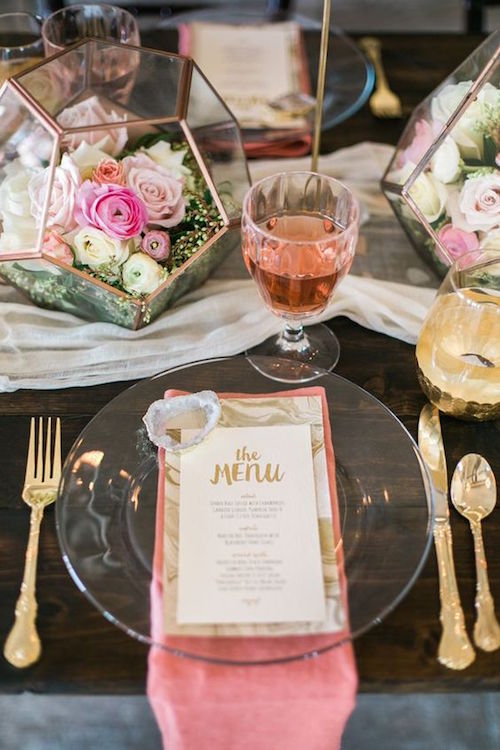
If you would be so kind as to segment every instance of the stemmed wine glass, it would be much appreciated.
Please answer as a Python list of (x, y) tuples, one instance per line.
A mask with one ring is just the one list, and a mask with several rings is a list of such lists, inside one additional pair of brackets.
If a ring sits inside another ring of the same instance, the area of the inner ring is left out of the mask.
[[(353, 260), (358, 235), (359, 205), (351, 191), (340, 182), (330, 177), (309, 172), (290, 172), (276, 174), (263, 179), (254, 185), (245, 196), (242, 215), (243, 256), (248, 270), (256, 282), (263, 301), (272, 312), (285, 321), (282, 332), (250, 350), (249, 355), (266, 355), (280, 359), (278, 368), (269, 363), (267, 375), (286, 382), (299, 382), (311, 379), (311, 365), (326, 370), (332, 370), (338, 362), (340, 350), (337, 338), (327, 326), (320, 324), (304, 327), (304, 322), (324, 311), (340, 281), (348, 272)], [(260, 371), (267, 360), (254, 358)]]
[(140, 36), (137, 22), (133, 15), (125, 9), (105, 4), (82, 4), (65, 7), (55, 12), (44, 21), (42, 32), (46, 57), (50, 56), (75, 43), (87, 37), (98, 37), (108, 41), (117, 42), (138, 46), (140, 42)]
[(8, 77), (21, 72), (43, 59), (43, 45), (41, 35), (41, 18), (26, 12), (11, 12), (0, 15), (0, 84)]

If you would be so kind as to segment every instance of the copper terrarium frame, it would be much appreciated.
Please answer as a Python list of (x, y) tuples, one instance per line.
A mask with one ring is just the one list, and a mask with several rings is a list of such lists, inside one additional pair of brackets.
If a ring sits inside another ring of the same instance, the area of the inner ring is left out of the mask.
[[(52, 167), (48, 181), (36, 247), (11, 251), (1, 251), (0, 256), (0, 277), (3, 261), (41, 259), (105, 291), (117, 300), (125, 300), (136, 307), (132, 328), (137, 329), (148, 323), (148, 311), (151, 305), (162, 293), (169, 299), (163, 310), (185, 292), (203, 282), (216, 265), (220, 263), (234, 247), (239, 236), (240, 215), (230, 216), (221, 198), (195, 136), (196, 128), (191, 129), (187, 121), (191, 82), (194, 69), (227, 113), (227, 120), (234, 129), (238, 148), (243, 156), (245, 185), (250, 186), (251, 180), (244, 153), (240, 127), (228, 108), (205, 76), (191, 58), (179, 54), (146, 47), (141, 47), (89, 37), (65, 49), (6, 80), (0, 88), (0, 99), (6, 91), (11, 91), (22, 104), (54, 139), (49, 165)], [(54, 174), (62, 149), (63, 138), (69, 134), (112, 130), (125, 126), (163, 126), (176, 124), (195, 160), (220, 216), (221, 226), (208, 240), (166, 278), (153, 292), (140, 298), (135, 297), (50, 255), (44, 253), (42, 247), (45, 225), (50, 203)], [(83, 90), (90, 90), (89, 73), (92, 68), (92, 56), (96, 44), (115, 47), (139, 54), (144, 53), (168, 59), (176, 59), (182, 62), (177, 91), (175, 114), (170, 116), (140, 117), (114, 122), (68, 128), (63, 128), (57, 120), (60, 113), (80, 97), (81, 93), (63, 104), (54, 114), (49, 113), (42, 103), (36, 100), (22, 84), (22, 78), (36, 70), (80, 48), (85, 48), (85, 82)], [(184, 284), (182, 291), (178, 292), (175, 288), (180, 279), (191, 271), (196, 264), (214, 252), (216, 244), (221, 246), (216, 261), (208, 264), (193, 282)], [(6, 279), (26, 295), (25, 290), (5, 275)]]

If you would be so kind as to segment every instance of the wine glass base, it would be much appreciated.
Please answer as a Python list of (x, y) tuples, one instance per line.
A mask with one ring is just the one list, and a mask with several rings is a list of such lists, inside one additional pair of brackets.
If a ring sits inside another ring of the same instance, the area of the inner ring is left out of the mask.
[(304, 336), (297, 341), (292, 341), (282, 333), (271, 337), (246, 352), (249, 362), (263, 375), (277, 381), (289, 383), (301, 383), (313, 380), (321, 376), (322, 371), (334, 369), (340, 357), (340, 346), (337, 338), (331, 329), (322, 323), (304, 328)]

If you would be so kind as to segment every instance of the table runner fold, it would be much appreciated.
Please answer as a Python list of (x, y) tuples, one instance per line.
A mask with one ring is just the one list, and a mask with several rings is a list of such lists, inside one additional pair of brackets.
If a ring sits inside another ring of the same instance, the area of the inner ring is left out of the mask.
[[(26, 300), (12, 288), (0, 284), (0, 391), (14, 391), (18, 389), (52, 389), (137, 379), (151, 376), (169, 368), (209, 357), (232, 355), (242, 352), (280, 330), (283, 323), (265, 308), (252, 281), (242, 277), (244, 271), (237, 251), (203, 286), (186, 296), (174, 307), (144, 329), (133, 331), (108, 323), (84, 321), (70, 314), (38, 308)], [(397, 267), (410, 263), (419, 265), (379, 189), (379, 180), (393, 150), (389, 145), (371, 143), (362, 143), (321, 157), (318, 170), (347, 182), (361, 200), (364, 228), (353, 270), (336, 291), (329, 307), (318, 319), (323, 321), (341, 314), (372, 330), (414, 343), (423, 320), (435, 293), (432, 288), (372, 278), (370, 269), (365, 272), (366, 261), (373, 257), (381, 270), (378, 275), (386, 276), (387, 258)], [(273, 172), (310, 168), (309, 158), (253, 161), (250, 165), (254, 181)], [(386, 245), (387, 226), (393, 243), (380, 264), (378, 256)], [(425, 284), (427, 279), (421, 267), (411, 269)], [(395, 265), (391, 260), (393, 247), (402, 249)], [(406, 279), (404, 267), (397, 280)]]

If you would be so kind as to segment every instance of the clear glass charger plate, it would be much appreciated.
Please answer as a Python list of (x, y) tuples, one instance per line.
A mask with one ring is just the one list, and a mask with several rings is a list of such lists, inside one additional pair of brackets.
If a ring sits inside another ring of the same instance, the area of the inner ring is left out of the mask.
[[(326, 130), (342, 122), (357, 112), (366, 102), (374, 86), (375, 78), (373, 67), (353, 40), (338, 27), (331, 24), (324, 97), (322, 129)], [(312, 94), (316, 91), (319, 54), (319, 35), (321, 31), (321, 20), (292, 13), (279, 17), (255, 11), (224, 7), (194, 10), (177, 14), (160, 22), (160, 28), (175, 29), (182, 24), (197, 22), (212, 22), (238, 25), (244, 24), (255, 25), (285, 20), (297, 22), (303, 30)], [(266, 130), (266, 141), (272, 141), (274, 131)], [(283, 138), (283, 131), (277, 130), (275, 136), (279, 139)], [(244, 131), (243, 136), (246, 132), (255, 134), (260, 131)], [(314, 36), (310, 38), (311, 31)]]
[[(335, 454), (342, 551), (347, 581), (349, 633), (267, 637), (192, 637), (167, 636), (159, 642), (151, 637), (151, 589), (158, 473), (156, 449), (148, 440), (142, 418), (151, 402), (162, 397), (167, 389), (269, 394), (292, 388), (262, 375), (247, 357), (240, 356), (203, 361), (181, 366), (130, 387), (105, 406), (78, 436), (65, 462), (56, 509), (56, 521), (63, 558), (77, 586), (106, 618), (131, 636), (181, 656), (231, 664), (272, 663), (317, 655), (365, 632), (388, 614), (407, 593), (421, 570), (430, 545), (432, 524), (432, 486), (416, 443), (395, 415), (374, 397), (350, 381), (329, 372), (311, 369), (309, 385), (324, 387), (327, 399)], [(272, 361), (279, 375), (280, 360)]]

